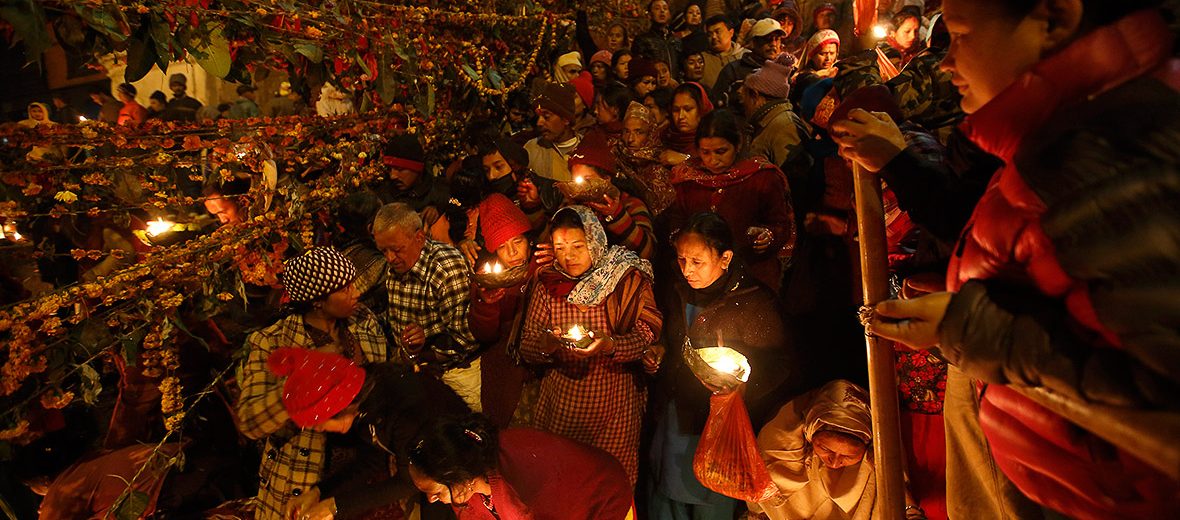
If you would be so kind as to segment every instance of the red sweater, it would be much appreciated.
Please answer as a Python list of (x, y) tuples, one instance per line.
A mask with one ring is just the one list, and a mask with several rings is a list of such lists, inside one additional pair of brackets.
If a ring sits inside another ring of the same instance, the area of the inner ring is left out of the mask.
[[(633, 501), (631, 486), (622, 466), (616, 459), (603, 451), (554, 434), (526, 428), (512, 428), (500, 432), (500, 471), (488, 477), (493, 491), (490, 500), (501, 520), (622, 520), (628, 517)], [(496, 519), (484, 504), (484, 496), (477, 493), (467, 503), (454, 508), (459, 520), (492, 520)]]

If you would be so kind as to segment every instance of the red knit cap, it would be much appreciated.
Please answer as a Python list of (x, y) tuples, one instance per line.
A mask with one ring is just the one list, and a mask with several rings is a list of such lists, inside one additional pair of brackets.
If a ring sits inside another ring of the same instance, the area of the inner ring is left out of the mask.
[(510, 239), (528, 232), (531, 228), (529, 221), (523, 211), (504, 195), (499, 193), (492, 193), (479, 204), (479, 217), (480, 229), (486, 249), (493, 252)]
[(323, 423), (348, 407), (359, 393), (365, 380), (365, 371), (342, 355), (325, 353), (298, 347), (285, 347), (275, 351), (268, 357), (268, 368), (277, 376), (286, 378), (283, 389), (282, 400), (290, 418), (298, 427), (308, 427)]
[(609, 146), (601, 132), (588, 132), (568, 159), (568, 164), (571, 170), (575, 164), (583, 164), (597, 167), (603, 169), (608, 175), (613, 175), (616, 170), (616, 162)]
[(592, 75), (587, 71), (583, 70), (579, 75), (570, 80), (578, 95), (582, 100), (586, 107), (594, 107), (595, 92)]

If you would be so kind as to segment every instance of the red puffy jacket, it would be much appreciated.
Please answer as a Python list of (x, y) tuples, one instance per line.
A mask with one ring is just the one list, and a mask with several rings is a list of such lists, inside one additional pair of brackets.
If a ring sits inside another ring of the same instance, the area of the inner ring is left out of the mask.
[(972, 376), (993, 384), (983, 389), (979, 419), (1000, 469), (1030, 498), (1075, 518), (1180, 518), (1180, 486), (1174, 481), (1002, 384), (1011, 383), (1048, 387), (1085, 400), (1132, 407), (1176, 410), (1180, 383), (1180, 235), (1180, 63), (1171, 57), (1175, 38), (1158, 12), (1148, 9), (1092, 31), (1040, 63), (966, 121), (965, 131), (978, 146), (1004, 160), (961, 235), (948, 269), (947, 288), (955, 292), (939, 331), (943, 353)]

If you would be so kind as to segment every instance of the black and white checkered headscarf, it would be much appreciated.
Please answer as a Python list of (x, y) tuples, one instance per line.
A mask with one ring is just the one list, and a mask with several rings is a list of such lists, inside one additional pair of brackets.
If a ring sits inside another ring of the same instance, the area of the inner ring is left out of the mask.
[(328, 247), (320, 247), (313, 249), (298, 257), (287, 260), (284, 264), (282, 280), (292, 302), (303, 302), (312, 301), (341, 289), (356, 277), (356, 269), (351, 261), (332, 248)]

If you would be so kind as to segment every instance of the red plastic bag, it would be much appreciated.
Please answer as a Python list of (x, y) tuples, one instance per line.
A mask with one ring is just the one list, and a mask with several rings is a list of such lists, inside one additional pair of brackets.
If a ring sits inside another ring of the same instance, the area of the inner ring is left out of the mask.
[(742, 399), (740, 390), (723, 394), (714, 394), (710, 399), (710, 410), (706, 425), (693, 460), (694, 474), (704, 486), (718, 493), (741, 500), (759, 502), (769, 499), (778, 492), (758, 450), (747, 410)]

